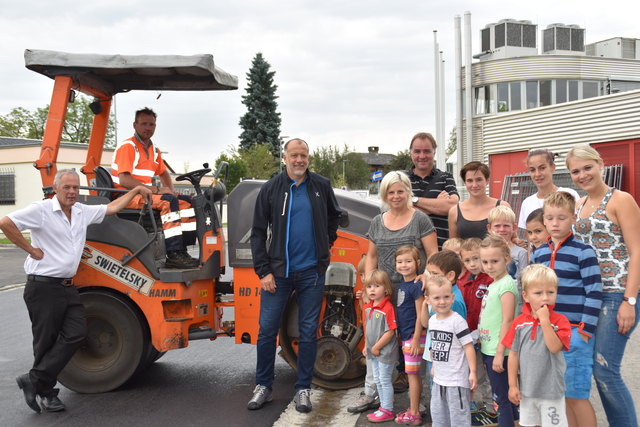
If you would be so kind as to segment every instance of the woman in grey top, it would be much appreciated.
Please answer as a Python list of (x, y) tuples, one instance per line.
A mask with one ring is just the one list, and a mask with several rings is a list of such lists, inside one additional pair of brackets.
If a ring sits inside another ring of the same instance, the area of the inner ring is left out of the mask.
[(436, 232), (429, 216), (414, 208), (411, 202), (412, 195), (411, 184), (406, 174), (397, 170), (389, 173), (383, 178), (380, 188), (380, 196), (382, 203), (390, 209), (376, 216), (372, 221), (366, 237), (369, 239), (369, 244), (367, 256), (365, 260), (365, 274), (377, 268), (387, 272), (391, 278), (394, 289), (394, 296), (403, 277), (395, 271), (395, 252), (400, 246), (409, 245), (417, 247), (420, 251), (422, 263), (420, 272), (425, 268), (427, 257), (438, 251)]

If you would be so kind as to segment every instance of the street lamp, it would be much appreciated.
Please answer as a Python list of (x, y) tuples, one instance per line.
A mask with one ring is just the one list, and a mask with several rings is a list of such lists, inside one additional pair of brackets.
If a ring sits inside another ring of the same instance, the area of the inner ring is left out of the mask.
[(279, 171), (282, 172), (282, 163), (283, 149), (284, 141), (290, 137), (286, 135), (282, 135), (278, 138), (282, 141), (281, 142), (279, 149)]
[(343, 159), (342, 161), (343, 165), (342, 169), (343, 173), (343, 180), (345, 188), (347, 187), (346, 175), (345, 171), (345, 167), (346, 159)]

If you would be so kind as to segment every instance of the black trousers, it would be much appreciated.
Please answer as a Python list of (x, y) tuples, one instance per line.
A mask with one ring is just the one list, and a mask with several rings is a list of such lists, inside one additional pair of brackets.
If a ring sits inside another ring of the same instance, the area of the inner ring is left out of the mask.
[(42, 396), (48, 396), (55, 395), (54, 388), (56, 384), (58, 375), (64, 368), (84, 340), (87, 332), (84, 306), (80, 302), (78, 291), (74, 286), (65, 286), (58, 282), (37, 282), (27, 281), (23, 295), (32, 325), (34, 360), (33, 366), (29, 373), (30, 378), (36, 389), (36, 393)]

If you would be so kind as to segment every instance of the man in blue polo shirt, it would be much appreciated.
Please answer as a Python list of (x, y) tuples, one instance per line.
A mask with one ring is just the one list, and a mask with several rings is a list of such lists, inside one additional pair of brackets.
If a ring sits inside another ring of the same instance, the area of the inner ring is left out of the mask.
[(306, 142), (300, 139), (292, 139), (285, 144), (283, 159), (287, 169), (263, 185), (256, 200), (251, 237), (251, 243), (254, 268), (261, 281), (261, 293), (256, 375), (256, 386), (247, 407), (251, 410), (259, 409), (271, 399), (276, 347), (276, 339), (284, 308), (293, 290), (295, 290), (299, 309), (298, 322), (300, 336), (298, 350), (296, 391), (294, 399), (296, 410), (303, 412), (311, 412), (310, 389), (316, 355), (316, 333), (324, 292), (325, 273), (330, 261), (330, 247), (336, 239), (340, 210), (329, 180), (317, 174), (308, 171), (309, 159), (309, 148)]

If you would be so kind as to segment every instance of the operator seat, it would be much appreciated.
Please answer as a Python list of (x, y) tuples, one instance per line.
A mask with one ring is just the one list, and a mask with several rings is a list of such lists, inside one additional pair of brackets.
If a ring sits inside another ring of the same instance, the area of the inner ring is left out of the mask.
[[(109, 191), (108, 188), (114, 188), (112, 177), (110, 172), (105, 168), (101, 166), (97, 166), (94, 170), (95, 176), (95, 187), (105, 188), (101, 190), (96, 190), (98, 196), (113, 200), (118, 193), (116, 192)], [(136, 209), (122, 209), (117, 215), (124, 219), (139, 222), (140, 218), (140, 210)], [(144, 215), (142, 219), (142, 226), (149, 231), (153, 231), (153, 226), (149, 219), (149, 215)], [(153, 209), (153, 215), (155, 219), (157, 228), (162, 229), (162, 224), (159, 211)]]

